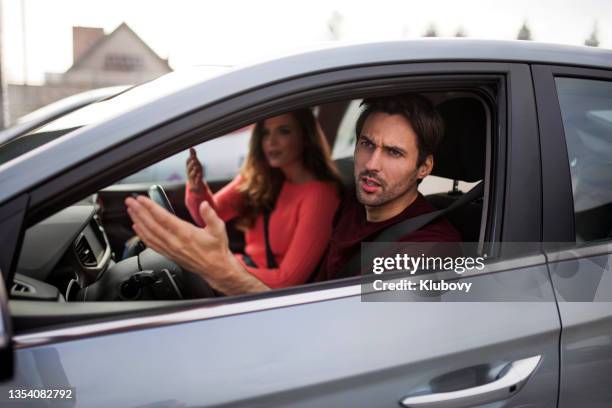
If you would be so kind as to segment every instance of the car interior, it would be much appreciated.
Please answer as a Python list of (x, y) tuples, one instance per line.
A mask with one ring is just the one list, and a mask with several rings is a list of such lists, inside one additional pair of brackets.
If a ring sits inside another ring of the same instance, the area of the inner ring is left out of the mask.
[[(68, 207), (28, 229), (25, 235), (11, 292), (12, 299), (60, 302), (74, 302), (112, 300), (168, 300), (201, 298), (205, 290), (196, 288), (202, 279), (187, 271), (160, 255), (142, 246), (138, 255), (121, 259), (126, 242), (134, 237), (124, 203), (125, 198), (136, 193), (146, 193), (152, 185), (161, 185), (163, 194), (178, 217), (192, 222), (184, 203), (185, 180), (167, 181), (153, 180), (136, 184), (114, 184)], [(418, 187), (433, 206), (440, 209), (450, 206), (476, 184), (487, 177), (490, 165), (490, 143), (492, 131), (491, 107), (479, 93), (468, 91), (441, 91), (421, 92), (435, 104), (445, 122), (445, 138), (436, 155), (433, 173)], [(359, 108), (359, 100), (337, 102), (313, 107), (322, 128), (335, 153), (337, 143), (354, 143), (354, 127), (341, 127), (343, 119), (356, 117), (355, 107)], [(458, 208), (446, 216), (460, 232), (465, 243), (483, 241), (486, 212), (483, 208), (486, 198), (481, 197)], [(345, 149), (345, 154), (333, 157), (347, 188), (354, 186), (352, 153)], [(232, 251), (239, 252), (244, 246), (243, 234), (230, 222), (227, 226)], [(163, 282), (146, 290), (133, 289), (147, 279)], [(231, 180), (210, 180), (209, 185), (214, 192)], [(144, 271), (157, 271), (154, 277)], [(177, 296), (176, 281), (181, 281)], [(93, 285), (104, 279), (104, 284)]]

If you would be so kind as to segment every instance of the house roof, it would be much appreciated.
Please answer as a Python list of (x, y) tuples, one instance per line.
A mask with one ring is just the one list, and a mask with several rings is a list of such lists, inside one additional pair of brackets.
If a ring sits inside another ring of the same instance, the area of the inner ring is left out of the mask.
[(125, 29), (144, 46), (145, 50), (149, 52), (170, 70), (168, 60), (160, 57), (157, 54), (153, 49), (124, 22), (122, 22), (118, 27), (109, 34), (103, 36), (97, 41), (74, 62), (67, 72), (73, 71), (77, 69), (92, 55), (114, 36), (123, 29)]

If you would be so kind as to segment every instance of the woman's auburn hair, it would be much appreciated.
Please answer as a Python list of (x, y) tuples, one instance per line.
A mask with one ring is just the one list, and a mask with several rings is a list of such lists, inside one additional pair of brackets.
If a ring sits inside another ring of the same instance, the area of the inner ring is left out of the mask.
[[(240, 214), (236, 224), (239, 228), (245, 230), (253, 227), (258, 216), (266, 210), (271, 211), (274, 207), (285, 178), (281, 170), (277, 168), (272, 168), (268, 163), (263, 150), (262, 144), (264, 129), (264, 120), (256, 122), (251, 135), (248, 154), (240, 172), (241, 181), (237, 189), (243, 196), (240, 208), (237, 209)], [(292, 115), (301, 127), (303, 140), (303, 153), (302, 157), (305, 168), (313, 173), (317, 180), (330, 182), (335, 184), (338, 195), (342, 193), (342, 183), (337, 169), (331, 158), (330, 149), (326, 139), (311, 109), (307, 108), (302, 108), (288, 113)]]

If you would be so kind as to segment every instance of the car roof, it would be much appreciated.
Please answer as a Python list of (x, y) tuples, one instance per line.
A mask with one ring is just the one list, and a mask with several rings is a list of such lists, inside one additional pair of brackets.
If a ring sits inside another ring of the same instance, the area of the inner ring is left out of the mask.
[[(305, 52), (289, 55), (212, 75), (208, 71), (197, 68), (171, 73), (145, 84), (133, 88), (108, 101), (95, 104), (103, 107), (111, 103), (113, 107), (99, 117), (105, 119), (87, 125), (22, 155), (0, 166), (0, 203), (104, 150), (128, 140), (131, 136), (141, 133), (214, 102), (244, 91), (282, 80), (307, 74), (351, 67), (405, 62), (474, 61), (540, 63), (612, 69), (612, 51), (596, 48), (550, 44), (526, 41), (500, 41), (465, 39), (440, 39), (436, 38), (390, 42), (327, 46)], [(69, 119), (89, 112), (95, 106), (91, 105), (59, 119)], [(33, 169), (30, 160), (36, 160), (37, 166)]]

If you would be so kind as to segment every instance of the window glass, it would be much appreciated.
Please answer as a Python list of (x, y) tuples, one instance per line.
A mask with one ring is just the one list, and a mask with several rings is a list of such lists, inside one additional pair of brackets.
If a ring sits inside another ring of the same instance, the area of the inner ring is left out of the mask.
[(568, 153), (574, 202), (576, 241), (581, 242), (608, 239), (612, 234), (612, 82), (572, 78), (557, 78), (556, 83), (561, 109)]
[(332, 159), (339, 159), (352, 157), (354, 149), (355, 143), (356, 122), (361, 112), (360, 105), (362, 103), (362, 99), (361, 99), (351, 101), (340, 123), (332, 151)]
[[(236, 176), (247, 155), (251, 130), (250, 126), (206, 142), (194, 147), (204, 168), (205, 176), (208, 181), (231, 180)], [(172, 182), (186, 182), (185, 164), (190, 152), (186, 150), (148, 167), (118, 182), (117, 184), (144, 183), (154, 184)]]
[(224, 67), (213, 68), (207, 67), (197, 67), (167, 74), (152, 81), (134, 87), (127, 91), (107, 99), (87, 105), (77, 110), (62, 116), (34, 130), (0, 145), (0, 164), (5, 163), (19, 156), (65, 135), (84, 126), (96, 124), (137, 108), (142, 105), (174, 93), (179, 90), (219, 75), (228, 70)]

